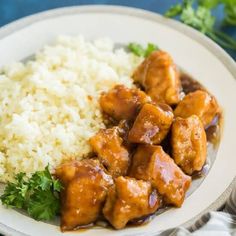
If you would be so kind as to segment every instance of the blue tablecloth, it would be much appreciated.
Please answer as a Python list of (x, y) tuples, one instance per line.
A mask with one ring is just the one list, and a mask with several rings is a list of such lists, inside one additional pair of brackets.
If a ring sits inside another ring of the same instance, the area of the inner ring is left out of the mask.
[[(123, 5), (140, 8), (156, 12), (162, 14), (173, 4), (181, 1), (179, 0), (0, 0), (0, 27), (8, 23), (25, 16), (50, 9), (67, 6), (79, 5), (96, 4)], [(218, 8), (214, 13), (217, 18), (217, 25), (220, 26), (220, 23), (219, 23), (223, 16), (223, 8)], [(229, 27), (224, 30), (236, 39), (236, 27)], [(236, 52), (228, 50), (228, 53), (236, 60)]]

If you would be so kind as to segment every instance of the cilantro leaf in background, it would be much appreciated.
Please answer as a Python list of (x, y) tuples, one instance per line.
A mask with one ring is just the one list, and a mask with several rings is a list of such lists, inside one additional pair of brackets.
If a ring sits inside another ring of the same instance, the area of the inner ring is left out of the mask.
[(62, 188), (61, 183), (57, 180), (53, 178), (49, 171), (49, 165), (42, 171), (38, 171), (34, 173), (31, 177), (27, 179), (25, 173), (20, 173), (16, 175), (15, 182), (11, 183), (9, 182), (6, 187), (2, 196), (0, 196), (0, 199), (5, 206), (9, 207), (13, 207), (27, 210), (28, 214), (37, 220), (47, 220), (54, 219), (55, 215), (59, 213), (60, 206), (59, 199), (59, 193)]
[(215, 8), (216, 6), (220, 4), (220, 0), (199, 0), (198, 2), (200, 3), (198, 4), (209, 9)]
[(171, 7), (165, 14), (165, 16), (170, 17), (174, 17), (179, 16), (181, 21), (186, 24), (200, 31), (205, 34), (211, 38), (220, 45), (225, 48), (235, 50), (236, 52), (236, 40), (223, 32), (215, 29), (215, 18), (212, 14), (212, 9), (216, 7), (221, 4), (225, 5), (224, 6), (225, 14), (224, 24), (236, 25), (236, 0), (183, 0), (181, 6), (181, 10), (179, 4)]
[(223, 0), (221, 1), (225, 4), (224, 9), (225, 14), (225, 18), (223, 22), (224, 25), (229, 25), (236, 26), (236, 0)]
[(158, 46), (152, 43), (148, 43), (147, 47), (145, 48), (141, 45), (137, 43), (129, 43), (128, 45), (128, 49), (134, 54), (138, 56), (145, 57), (149, 56), (152, 52), (159, 49)]
[(190, 25), (205, 34), (206, 33), (209, 31), (211, 31), (215, 22), (215, 19), (211, 14), (209, 9), (202, 7), (201, 6), (196, 9), (198, 10), (194, 10), (190, 5), (183, 10), (181, 15), (180, 18), (184, 23)]
[(166, 17), (171, 17), (171, 18), (176, 16), (180, 14), (181, 14), (182, 10), (182, 5), (180, 4), (176, 4), (178, 5), (171, 6), (170, 8), (165, 14)]
[(218, 6), (219, 5), (223, 5), (224, 9), (224, 11), (225, 17), (223, 21), (223, 25), (229, 25), (236, 26), (236, 0), (199, 0), (199, 5), (203, 6), (209, 9), (212, 9)]

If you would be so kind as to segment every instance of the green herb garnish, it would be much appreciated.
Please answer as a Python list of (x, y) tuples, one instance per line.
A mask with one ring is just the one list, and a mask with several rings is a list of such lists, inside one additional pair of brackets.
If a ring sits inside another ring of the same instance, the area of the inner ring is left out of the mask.
[(220, 5), (223, 5), (225, 14), (225, 17), (223, 23), (225, 25), (231, 25), (236, 26), (236, 0), (197, 0), (199, 1), (193, 0), (183, 0), (182, 4), (178, 4), (171, 7), (165, 14), (165, 16), (170, 17), (174, 17), (179, 16), (181, 21), (186, 24), (197, 29), (211, 38), (220, 45), (225, 48), (236, 50), (236, 40), (225, 33), (221, 31), (215, 29), (215, 18), (212, 14), (212, 10)]
[(169, 18), (174, 17), (178, 15), (181, 14), (182, 10), (182, 8), (183, 8), (181, 4), (176, 4), (178, 5), (174, 5), (170, 7), (170, 8), (165, 14), (166, 17), (171, 17)]
[(148, 44), (146, 48), (145, 48), (141, 45), (137, 43), (129, 43), (128, 48), (131, 52), (138, 56), (146, 57), (148, 56), (154, 51), (160, 49), (155, 44), (149, 43)]
[(60, 207), (59, 198), (59, 193), (62, 187), (59, 181), (54, 179), (51, 175), (49, 171), (48, 165), (43, 171), (38, 171), (33, 174), (31, 178), (27, 178), (25, 173), (21, 173), (17, 174), (15, 178), (15, 182), (8, 182), (6, 186), (3, 194), (0, 198), (2, 204), (8, 207), (14, 208), (25, 209), (31, 217), (37, 220), (49, 220), (54, 218), (59, 212)]
[(224, 7), (225, 17), (223, 22), (225, 25), (229, 25), (236, 26), (236, 0), (224, 0), (223, 3), (224, 3)]

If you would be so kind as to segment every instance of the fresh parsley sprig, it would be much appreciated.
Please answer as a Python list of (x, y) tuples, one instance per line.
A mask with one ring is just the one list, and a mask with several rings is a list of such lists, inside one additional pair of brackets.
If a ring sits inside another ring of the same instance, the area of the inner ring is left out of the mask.
[(49, 171), (48, 165), (43, 171), (38, 171), (33, 174), (31, 178), (27, 178), (25, 173), (21, 173), (17, 174), (15, 178), (15, 183), (8, 182), (6, 186), (3, 194), (0, 198), (2, 204), (8, 207), (12, 208), (25, 209), (31, 217), (37, 220), (49, 220), (54, 218), (59, 212), (60, 207), (59, 198), (59, 193), (62, 188), (61, 183), (57, 180), (53, 178)]
[[(211, 38), (215, 41), (220, 45), (225, 48), (236, 50), (236, 40), (223, 32), (215, 29), (215, 18), (212, 14), (212, 9), (223, 3), (224, 7), (225, 15), (224, 24), (231, 25), (236, 25), (236, 0), (197, 0), (199, 1), (193, 0), (183, 0), (182, 4), (178, 4), (171, 7), (165, 14), (165, 16), (173, 18), (174, 17), (179, 16), (181, 21), (186, 24), (197, 29)], [(197, 4), (196, 8), (192, 7)]]

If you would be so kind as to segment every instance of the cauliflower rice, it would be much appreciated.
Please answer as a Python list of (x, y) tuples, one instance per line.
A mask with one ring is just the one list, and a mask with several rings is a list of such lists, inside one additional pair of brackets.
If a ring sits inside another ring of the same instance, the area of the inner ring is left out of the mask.
[(123, 84), (129, 87), (133, 86), (130, 76), (136, 66), (140, 63), (141, 59), (121, 49), (115, 50), (112, 41), (108, 39), (99, 39), (92, 42), (85, 41), (82, 36), (75, 37), (61, 36), (53, 46), (46, 46), (36, 54), (35, 59), (24, 64), (19, 62), (2, 68), (0, 78), (0, 181), (5, 182), (12, 179), (16, 173), (23, 171), (28, 174), (44, 168), (48, 163), (52, 169), (67, 159), (75, 158), (80, 159), (86, 156), (91, 150), (87, 140), (104, 126), (103, 120), (98, 101), (101, 92), (109, 90), (116, 84)]

